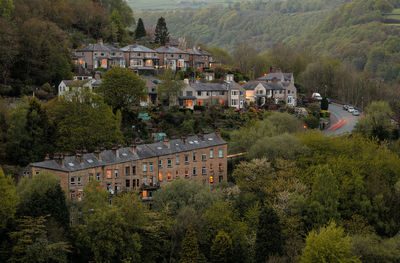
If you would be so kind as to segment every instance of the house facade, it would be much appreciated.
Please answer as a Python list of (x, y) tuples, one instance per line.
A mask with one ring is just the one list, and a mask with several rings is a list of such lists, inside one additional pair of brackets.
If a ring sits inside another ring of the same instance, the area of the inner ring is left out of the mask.
[(127, 67), (132, 69), (139, 70), (153, 70), (158, 68), (159, 62), (159, 58), (156, 51), (141, 45), (135, 45), (129, 45), (122, 48), (121, 49), (125, 58), (125, 63)]
[(111, 45), (106, 44), (105, 45), (101, 39), (97, 43), (89, 45), (81, 49), (76, 50), (74, 59), (75, 68), (77, 72), (94, 71), (100, 67), (106, 69), (115, 66), (126, 67), (125, 58), (122, 50), (118, 48)]
[(175, 47), (169, 46), (164, 46), (157, 49), (156, 50), (159, 60), (159, 67), (162, 68), (167, 68), (175, 71), (176, 70), (185, 70), (189, 65), (189, 53), (185, 51), (179, 49)]
[(97, 181), (102, 189), (107, 189), (112, 195), (121, 192), (129, 192), (137, 190), (141, 193), (142, 200), (146, 201), (151, 199), (152, 192), (176, 179), (181, 178), (187, 180), (199, 181), (210, 186), (227, 180), (227, 144), (221, 137), (219, 132), (214, 133), (171, 140), (166, 139), (161, 142), (150, 144), (142, 144), (138, 141), (128, 147), (114, 146), (111, 150), (97, 149), (94, 153), (77, 152), (75, 156), (65, 156), (56, 153), (51, 160), (48, 155), (44, 161), (30, 164), (25, 175), (32, 177), (42, 172), (49, 172), (60, 178), (62, 188), (72, 200), (83, 198), (83, 190), (91, 182)]
[(93, 86), (92, 84), (97, 80), (89, 79), (85, 79), (87, 80), (62, 80), (59, 85), (58, 88), (58, 96), (59, 98), (63, 98), (70, 101), (79, 100), (81, 100), (80, 96), (83, 91), (93, 92)]
[(211, 53), (201, 49), (201, 47), (194, 47), (191, 49), (186, 49), (185, 51), (189, 53), (189, 66), (195, 69), (202, 71), (205, 69), (212, 69), (214, 66), (215, 62), (212, 57)]

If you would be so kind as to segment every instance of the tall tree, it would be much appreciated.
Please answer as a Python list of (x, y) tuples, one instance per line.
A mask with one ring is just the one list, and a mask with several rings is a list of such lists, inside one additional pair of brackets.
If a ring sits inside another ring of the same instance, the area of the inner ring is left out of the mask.
[(176, 105), (179, 94), (182, 90), (184, 86), (184, 84), (182, 81), (178, 80), (173, 71), (169, 69), (168, 69), (159, 77), (162, 81), (162, 83), (158, 85), (157, 91), (158, 93), (159, 98), (162, 102), (163, 104), (171, 106), (175, 106)]
[(169, 34), (166, 23), (165, 19), (162, 17), (160, 17), (157, 22), (157, 23), (155, 31), (155, 43), (159, 44), (163, 46), (169, 41)]
[(0, 210), (0, 234), (5, 229), (10, 220), (14, 218), (18, 205), (19, 199), (16, 193), (14, 183), (11, 177), (5, 175), (1, 167), (0, 168), (0, 189), (1, 193), (0, 200), (1, 205)]
[(146, 32), (143, 22), (141, 18), (139, 18), (135, 32), (135, 35), (136, 39), (139, 39), (146, 36)]
[(13, 0), (1, 0), (0, 3), (0, 16), (3, 17), (10, 18), (15, 7), (13, 3)]
[(147, 98), (146, 85), (145, 81), (136, 74), (130, 70), (125, 68), (118, 67), (114, 67), (109, 70), (104, 74), (102, 83), (98, 91), (103, 94), (105, 102), (111, 106), (115, 112), (118, 110), (124, 110), (129, 108), (133, 106), (138, 106), (141, 99)]
[(180, 262), (183, 263), (197, 263), (199, 259), (199, 248), (196, 233), (192, 227), (190, 226), (187, 231), (184, 239), (182, 243), (181, 251), (181, 255)]
[(274, 210), (268, 206), (265, 206), (262, 211), (259, 218), (259, 223), (257, 231), (256, 240), (256, 263), (263, 263), (267, 262), (268, 258), (275, 255), (280, 255), (283, 251), (283, 245), (284, 243), (282, 235), (282, 231), (279, 217)]
[(357, 263), (362, 262), (352, 254), (351, 248), (350, 237), (346, 236), (342, 227), (337, 227), (335, 223), (331, 223), (326, 227), (321, 227), (318, 231), (314, 230), (309, 233), (306, 239), (306, 245), (303, 250), (300, 263), (324, 262), (337, 263)]
[(228, 234), (223, 231), (219, 231), (214, 240), (211, 249), (211, 261), (214, 263), (224, 263), (228, 262), (232, 252), (232, 240)]

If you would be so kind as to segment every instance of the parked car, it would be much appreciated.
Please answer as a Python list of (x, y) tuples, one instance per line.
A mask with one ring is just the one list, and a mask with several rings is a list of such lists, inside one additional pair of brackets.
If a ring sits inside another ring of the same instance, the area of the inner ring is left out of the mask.
[(353, 116), (359, 116), (360, 115), (358, 110), (353, 110), (353, 114), (352, 112)]
[(318, 100), (319, 101), (323, 100), (322, 99), (322, 96), (318, 93), (313, 93), (312, 96), (312, 98), (314, 98)]
[(355, 110), (354, 107), (350, 106), (347, 108), (347, 111), (351, 113)]
[(343, 105), (343, 109), (347, 111), (347, 110), (349, 106), (350, 105)]

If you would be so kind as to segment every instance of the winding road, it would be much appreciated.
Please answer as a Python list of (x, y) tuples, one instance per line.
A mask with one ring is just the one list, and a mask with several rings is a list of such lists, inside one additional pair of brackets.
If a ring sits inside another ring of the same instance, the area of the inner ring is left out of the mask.
[(344, 133), (351, 133), (355, 126), (360, 116), (354, 116), (350, 113), (344, 110), (342, 105), (333, 103), (329, 105), (329, 109), (328, 109), (331, 113), (331, 125), (325, 131), (325, 135), (340, 135)]

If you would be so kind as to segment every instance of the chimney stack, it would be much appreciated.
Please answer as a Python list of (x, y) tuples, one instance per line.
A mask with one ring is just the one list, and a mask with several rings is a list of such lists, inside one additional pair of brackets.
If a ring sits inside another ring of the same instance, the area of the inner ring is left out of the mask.
[(187, 138), (184, 136), (182, 136), (181, 139), (185, 145), (187, 142)]
[(198, 135), (199, 139), (203, 141), (204, 141), (204, 135), (203, 131), (200, 131)]
[(130, 145), (130, 151), (135, 154), (137, 153), (137, 151), (136, 147), (137, 147), (135, 143), (136, 142), (132, 142)]
[(84, 147), (82, 151), (82, 154), (87, 154), (87, 149)]
[(114, 154), (116, 157), (117, 158), (119, 158), (119, 151), (117, 145), (113, 145), (112, 150)]
[(51, 155), (47, 154), (46, 153), (45, 160), (50, 160), (50, 156)]
[(98, 44), (103, 45), (103, 39), (101, 38), (98, 39)]
[(163, 141), (164, 144), (169, 148), (170, 148), (170, 141), (168, 137), (165, 137)]
[(102, 160), (102, 157), (101, 152), (99, 148), (96, 148), (96, 149), (94, 153), (97, 159), (100, 161)]
[(58, 164), (61, 166), (64, 166), (64, 159), (62, 154), (60, 153), (55, 153), (54, 155), (54, 159), (57, 163)]
[(76, 151), (76, 157), (77, 161), (81, 164), (83, 163), (83, 160), (81, 152), (79, 151), (80, 150)]
[(222, 139), (220, 130), (219, 129), (215, 131), (215, 133), (217, 136), (218, 137)]

